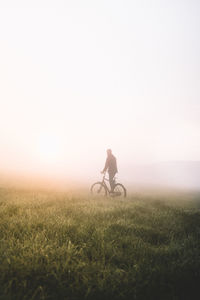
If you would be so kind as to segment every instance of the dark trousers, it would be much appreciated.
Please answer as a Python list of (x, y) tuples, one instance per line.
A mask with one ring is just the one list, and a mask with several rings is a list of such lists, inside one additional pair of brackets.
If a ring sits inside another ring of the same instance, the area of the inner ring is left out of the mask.
[(109, 181), (111, 189), (111, 193), (112, 192), (114, 191), (115, 181), (114, 179), (113, 179), (116, 173), (117, 172), (109, 172)]

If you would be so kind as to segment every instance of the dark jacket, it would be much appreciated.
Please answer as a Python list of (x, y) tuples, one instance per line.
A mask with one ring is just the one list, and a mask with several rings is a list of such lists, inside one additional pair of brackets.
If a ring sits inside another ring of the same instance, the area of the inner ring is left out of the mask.
[(106, 160), (105, 166), (103, 172), (106, 172), (108, 169), (108, 173), (112, 173), (114, 174), (118, 172), (117, 168), (117, 164), (115, 156), (111, 154), (111, 155), (108, 156)]

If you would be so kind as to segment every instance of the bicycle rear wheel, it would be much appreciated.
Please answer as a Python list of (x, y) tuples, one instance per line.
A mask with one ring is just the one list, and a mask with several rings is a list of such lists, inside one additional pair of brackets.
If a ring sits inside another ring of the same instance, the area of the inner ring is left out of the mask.
[(122, 184), (118, 183), (117, 183), (114, 188), (114, 194), (115, 198), (117, 196), (126, 197), (127, 193), (125, 188)]
[(92, 185), (90, 190), (92, 195), (96, 197), (103, 197), (107, 196), (107, 191), (105, 187), (102, 183), (103, 182), (97, 182)]

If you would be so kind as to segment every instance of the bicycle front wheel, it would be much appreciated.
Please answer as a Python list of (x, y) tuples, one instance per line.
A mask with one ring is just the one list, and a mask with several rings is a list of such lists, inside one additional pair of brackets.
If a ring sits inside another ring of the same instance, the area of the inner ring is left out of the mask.
[(105, 187), (102, 183), (103, 182), (97, 182), (92, 185), (90, 190), (92, 195), (96, 197), (103, 197), (107, 196), (107, 191)]
[(127, 193), (125, 188), (122, 184), (118, 183), (117, 183), (114, 188), (114, 195), (117, 196), (126, 197)]

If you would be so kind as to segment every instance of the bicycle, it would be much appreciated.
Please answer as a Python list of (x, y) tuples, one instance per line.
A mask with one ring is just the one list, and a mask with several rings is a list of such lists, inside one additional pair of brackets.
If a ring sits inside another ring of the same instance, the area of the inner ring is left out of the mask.
[[(91, 186), (90, 190), (92, 195), (97, 196), (105, 197), (108, 195), (112, 196), (113, 197), (121, 196), (122, 197), (126, 197), (127, 193), (126, 188), (120, 183), (115, 183), (114, 188), (114, 190), (112, 193), (111, 191), (108, 186), (107, 187), (106, 181), (109, 181), (109, 179), (107, 179), (105, 174), (104, 173), (102, 181), (96, 182)], [(116, 180), (116, 178), (114, 176), (114, 183)]]

